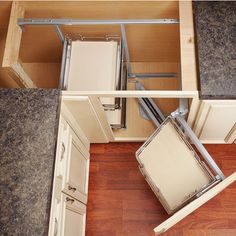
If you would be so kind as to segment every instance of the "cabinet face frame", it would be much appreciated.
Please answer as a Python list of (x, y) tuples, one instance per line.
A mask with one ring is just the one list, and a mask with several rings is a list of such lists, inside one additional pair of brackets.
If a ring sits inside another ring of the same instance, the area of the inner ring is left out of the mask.
[[(149, 91), (137, 91), (134, 90), (130, 91), (62, 91), (62, 101), (66, 102), (67, 101), (74, 101), (72, 102), (80, 101), (81, 97), (88, 96), (92, 104), (96, 105), (100, 97), (111, 97), (134, 98), (145, 97), (152, 98), (185, 98), (191, 100), (191, 106), (190, 106), (188, 122), (191, 128), (194, 121), (196, 114), (198, 110), (199, 101), (198, 96), (198, 92), (196, 91)], [(151, 133), (146, 137), (142, 137), (144, 138), (130, 136), (129, 133), (127, 137), (123, 136), (119, 137), (114, 137), (114, 139), (109, 139), (110, 143), (111, 141), (120, 142), (145, 141), (146, 139)], [(102, 126), (107, 127), (107, 120), (99, 119)], [(93, 102), (96, 101), (96, 103)]]
[[(62, 192), (66, 182), (67, 167), (68, 157), (67, 153), (68, 153), (69, 138), (70, 132), (74, 132), (79, 135), (74, 134), (78, 140), (76, 141), (80, 143), (80, 147), (82, 152), (86, 153), (86, 157), (89, 157), (89, 152), (90, 144), (83, 132), (78, 125), (73, 119), (71, 115), (65, 108), (61, 107), (61, 112), (59, 122), (59, 126), (57, 140), (57, 144), (55, 161), (54, 174), (52, 195), (50, 215), (48, 236), (54, 235), (55, 227), (55, 217), (57, 220), (57, 231), (58, 233), (62, 232), (62, 221), (63, 213), (62, 208), (66, 206), (62, 200), (66, 198)], [(87, 182), (85, 184), (86, 193), (88, 190), (88, 183), (89, 169), (87, 169), (86, 178)], [(89, 158), (87, 164), (87, 168), (89, 168)], [(85, 215), (84, 217), (84, 226), (85, 224)], [(69, 190), (68, 193), (71, 195)], [(81, 208), (84, 209), (84, 207)]]

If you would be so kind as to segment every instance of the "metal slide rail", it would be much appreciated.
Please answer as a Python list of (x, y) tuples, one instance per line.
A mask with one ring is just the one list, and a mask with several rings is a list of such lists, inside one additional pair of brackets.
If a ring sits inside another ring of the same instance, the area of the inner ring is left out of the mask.
[(39, 25), (54, 26), (58, 36), (63, 45), (65, 38), (59, 26), (64, 26), (87, 25), (120, 25), (121, 29), (121, 34), (124, 45), (125, 54), (127, 71), (128, 73), (128, 77), (133, 78), (137, 77), (141, 79), (150, 78), (171, 78), (176, 77), (176, 73), (132, 73), (132, 69), (130, 59), (128, 45), (125, 28), (125, 25), (144, 25), (149, 24), (147, 25), (170, 24), (179, 24), (179, 19), (170, 19), (166, 18), (162, 19), (54, 19), (32, 18), (19, 18), (17, 23), (20, 27), (24, 27), (28, 25), (32, 25), (39, 26)]
[[(188, 136), (191, 141), (195, 146), (202, 156), (203, 158), (213, 171), (215, 172), (216, 176), (215, 175), (216, 180), (221, 180), (225, 179), (225, 176), (216, 163), (194, 133), (187, 123), (183, 117), (187, 111), (187, 108), (186, 99), (182, 99), (181, 101), (180, 99), (180, 107), (176, 111), (171, 114), (172, 117), (177, 120), (180, 126), (184, 133)], [(164, 122), (165, 118), (161, 111), (155, 103), (152, 98), (138, 98), (141, 108), (147, 116), (154, 124), (157, 128), (158, 127)], [(142, 84), (138, 81), (137, 82), (136, 80), (135, 85), (136, 90), (145, 90), (145, 89)]]
[[(156, 127), (158, 127), (162, 124), (165, 119), (165, 117), (155, 103), (152, 98), (148, 98), (142, 97), (143, 98), (138, 98), (141, 108), (147, 117), (153, 122)], [(139, 81), (135, 81), (135, 89), (138, 90), (145, 90), (145, 88), (143, 86)]]

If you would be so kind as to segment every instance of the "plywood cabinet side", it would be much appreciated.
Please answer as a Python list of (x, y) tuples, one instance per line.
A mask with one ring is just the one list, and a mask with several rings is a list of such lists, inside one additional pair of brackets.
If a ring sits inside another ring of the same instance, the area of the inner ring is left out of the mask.
[(19, 57), (19, 53), (22, 34), (22, 30), (17, 24), (18, 17), (19, 18), (24, 18), (25, 10), (20, 1), (13, 1), (12, 5), (7, 35), (4, 53), (3, 58), (2, 67), (5, 68), (11, 78), (13, 78), (20, 87), (32, 88), (36, 86), (24, 70), (21, 64)]
[(193, 20), (192, 1), (188, 0), (186, 1), (179, 1), (179, 15), (180, 25), (179, 23), (180, 31), (180, 43), (181, 65), (181, 72), (182, 90), (197, 90), (197, 78), (196, 63), (195, 48), (194, 29)]

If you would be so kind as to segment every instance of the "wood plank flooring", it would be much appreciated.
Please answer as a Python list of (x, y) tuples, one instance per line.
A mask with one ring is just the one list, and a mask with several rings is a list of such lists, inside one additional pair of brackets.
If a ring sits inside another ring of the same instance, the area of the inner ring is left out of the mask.
[[(168, 216), (142, 176), (139, 171), (137, 162), (135, 158), (135, 152), (141, 145), (141, 143), (111, 143), (109, 144), (95, 144), (91, 146), (91, 158), (89, 186), (89, 195), (87, 211), (86, 236), (154, 236), (153, 228), (169, 217)], [(177, 224), (171, 229), (162, 235), (166, 236), (236, 236), (236, 182), (224, 191)], [(226, 176), (236, 171), (236, 144), (230, 145), (206, 145), (206, 148), (223, 171)]]

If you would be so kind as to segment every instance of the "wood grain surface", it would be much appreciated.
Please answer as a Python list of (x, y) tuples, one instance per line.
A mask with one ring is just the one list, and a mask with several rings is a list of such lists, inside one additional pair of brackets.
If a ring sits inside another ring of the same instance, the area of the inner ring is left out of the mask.
[[(153, 228), (169, 217), (162, 206), (159, 202), (138, 170), (138, 164), (135, 158), (135, 153), (142, 143), (111, 143), (109, 144), (95, 144), (91, 145), (91, 160), (89, 186), (89, 196), (87, 210), (87, 215), (86, 236), (154, 236)], [(236, 236), (236, 184), (234, 183), (224, 191), (208, 202), (193, 213), (177, 224), (171, 229), (162, 235), (167, 236)], [(236, 144), (230, 145), (206, 145), (206, 148), (223, 171), (226, 176), (232, 174), (236, 169)]]

